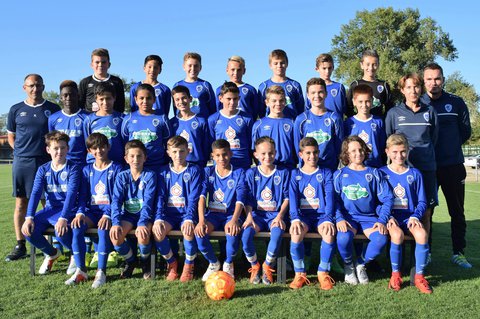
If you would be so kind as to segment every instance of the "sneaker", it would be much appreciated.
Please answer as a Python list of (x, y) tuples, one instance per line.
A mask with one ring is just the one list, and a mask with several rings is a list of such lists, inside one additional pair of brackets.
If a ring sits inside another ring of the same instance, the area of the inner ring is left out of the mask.
[(119, 256), (117, 252), (115, 251), (109, 253), (107, 261), (107, 267), (116, 267), (118, 265), (119, 261), (118, 256)]
[(166, 280), (169, 281), (173, 281), (177, 279), (178, 277), (178, 271), (177, 273), (178, 266), (178, 262), (176, 259), (171, 263), (167, 263), (167, 267)]
[(331, 261), (331, 271), (335, 272), (335, 273), (343, 275), (344, 274), (344, 270), (340, 263), (339, 258), (334, 256)]
[(96, 273), (95, 278), (92, 284), (92, 288), (96, 289), (102, 286), (106, 283), (106, 275), (102, 270), (98, 270)]
[(141, 265), (143, 277), (144, 280), (148, 280), (152, 279), (152, 272), (150, 260), (148, 257), (147, 259), (143, 260), (142, 258), (141, 263)]
[(309, 286), (310, 282), (308, 278), (306, 277), (306, 273), (296, 272), (295, 275), (294, 279), (291, 284), (290, 282), (289, 288), (294, 289), (298, 289), (302, 288), (305, 284)]
[(70, 261), (66, 272), (68, 276), (69, 275), (73, 275), (76, 272), (77, 268), (74, 257), (72, 255), (70, 258)]
[(400, 272), (396, 271), (398, 272), (392, 272), (392, 274), (388, 285), (388, 289), (391, 289), (395, 291), (399, 291), (403, 282)]
[(414, 283), (417, 288), (421, 293), (430, 294), (433, 292), (428, 282), (423, 275), (416, 274), (415, 276)]
[(334, 288), (335, 282), (334, 280), (331, 276), (330, 277), (328, 272), (318, 272), (318, 279), (320, 286), (321, 289), (324, 290), (330, 290)]
[(51, 272), (53, 265), (57, 260), (60, 256), (61, 254), (60, 250), (56, 249), (55, 251), (55, 255), (53, 256), (48, 256), (50, 255), (45, 256), (45, 258), (39, 269), (38, 273), (42, 275), (44, 275), (50, 272)]
[(224, 262), (223, 265), (222, 270), (228, 274), (233, 278), (235, 278), (234, 275), (234, 265), (235, 264), (231, 263)]
[(263, 284), (268, 285), (273, 284), (273, 274), (271, 273), (275, 272), (275, 269), (266, 264), (266, 262), (264, 262), (262, 266), (262, 280)]
[(124, 264), (122, 270), (121, 268), (120, 278), (122, 279), (131, 278), (134, 270), (136, 266), (136, 262), (135, 261), (129, 262), (126, 261)]
[(78, 284), (82, 282), (86, 282), (88, 280), (88, 276), (87, 273), (86, 273), (79, 268), (77, 268), (75, 272), (71, 277), (71, 278), (65, 281), (65, 284), (68, 285), (73, 285)]
[(210, 263), (206, 271), (202, 277), (202, 281), (204, 281), (205, 282), (211, 274), (217, 271), (219, 271), (221, 266), (219, 261), (215, 262), (217, 263)]
[(258, 263), (254, 265), (247, 271), (250, 273), (250, 283), (255, 284), (259, 284), (262, 280), (260, 276), (260, 267), (261, 269), (260, 263), (256, 262)]
[(366, 267), (364, 264), (357, 264), (356, 267), (356, 273), (358, 280), (360, 284), (368, 284), (369, 280)]
[(16, 245), (10, 253), (6, 256), (5, 260), (6, 262), (19, 260), (27, 257), (26, 246), (24, 245)]
[(346, 283), (353, 285), (357, 285), (359, 283), (355, 272), (355, 268), (353, 264), (353, 263), (349, 264), (345, 264), (344, 267), (344, 271), (345, 275), (344, 279)]
[(457, 253), (459, 254), (454, 254), (452, 257), (452, 262), (460, 267), (465, 269), (469, 269), (473, 267), (462, 253)]
[(180, 281), (183, 282), (193, 281), (194, 271), (194, 264), (189, 264), (185, 263), (183, 267), (183, 269), (182, 273), (180, 277)]
[[(96, 252), (93, 254), (93, 258), (91, 254), (89, 254), (90, 256), (90, 260), (88, 264), (90, 269), (97, 269), (98, 267), (98, 252)], [(87, 262), (86, 263), (87, 265)]]

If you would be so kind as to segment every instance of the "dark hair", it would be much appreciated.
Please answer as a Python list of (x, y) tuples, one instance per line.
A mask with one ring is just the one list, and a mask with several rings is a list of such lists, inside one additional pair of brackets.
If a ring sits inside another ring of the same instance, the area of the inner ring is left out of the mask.
[(425, 72), (427, 70), (440, 70), (442, 77), (444, 76), (443, 73), (443, 68), (438, 64), (434, 62), (430, 62), (423, 68), (423, 72)]
[(57, 142), (64, 141), (68, 146), (68, 144), (70, 140), (69, 136), (63, 132), (55, 130), (48, 132), (45, 136), (45, 143), (48, 147), (53, 142)]
[(212, 151), (218, 149), (224, 149), (231, 150), (230, 144), (227, 140), (223, 139), (217, 139), (219, 140), (215, 140), (212, 144)]
[(189, 89), (185, 86), (181, 85), (178, 85), (171, 90), (171, 94), (172, 96), (179, 93), (183, 93), (187, 95), (187, 96), (191, 96), (190, 93)]
[(110, 63), (110, 59), (109, 52), (107, 49), (103, 48), (97, 48), (92, 51), (91, 57), (95, 56), (106, 57)]
[(276, 58), (285, 59), (285, 60), (288, 65), (288, 58), (287, 54), (284, 50), (280, 49), (274, 49), (269, 55), (269, 65), (273, 58)]
[(125, 156), (127, 155), (129, 150), (138, 148), (139, 149), (143, 152), (146, 157), (147, 153), (147, 150), (144, 144), (144, 143), (137, 139), (135, 139), (128, 141), (125, 145)]
[(371, 152), (371, 151), (366, 144), (359, 136), (355, 135), (352, 135), (345, 138), (342, 143), (340, 155), (339, 157), (342, 164), (346, 166), (350, 163), (348, 151), (348, 145), (353, 142), (358, 142), (364, 155), (364, 159), (366, 160), (369, 156)]
[(323, 86), (323, 87), (326, 93), (326, 84), (324, 80), (318, 77), (314, 77), (307, 81), (306, 88), (307, 94), (310, 87), (311, 86), (315, 85), (319, 85)]
[(76, 82), (71, 80), (65, 80), (61, 82), (59, 87), (60, 91), (64, 88), (67, 87), (69, 87), (77, 91), (78, 93), (78, 86)]
[(42, 76), (38, 74), (34, 73), (30, 74), (27, 74), (24, 79), (25, 82), (29, 77), (34, 77), (38, 79), (43, 83), (44, 82)]
[(154, 98), (156, 97), (155, 93), (155, 89), (149, 84), (141, 83), (137, 88), (135, 92), (135, 98), (140, 90), (145, 90), (149, 92)]
[(332, 63), (332, 67), (334, 65), (334, 61), (332, 56), (331, 55), (327, 53), (322, 53), (324, 54), (320, 54), (316, 59), (316, 67), (317, 67), (322, 63), (327, 62)]
[(299, 147), (300, 151), (303, 151), (305, 147), (310, 146), (316, 147), (318, 151), (319, 146), (317, 141), (315, 138), (311, 137), (305, 137), (301, 139), (299, 143)]
[(222, 85), (219, 96), (222, 96), (227, 93), (231, 93), (238, 94), (240, 93), (238, 88), (236, 84), (232, 82), (226, 82)]
[(263, 143), (269, 143), (275, 148), (276, 147), (275, 142), (271, 137), (267, 136), (262, 136), (256, 140), (254, 144), (255, 148), (260, 144)]
[(363, 51), (361, 58), (361, 62), (363, 62), (364, 58), (368, 56), (376, 58), (378, 60), (379, 60), (379, 56), (376, 50), (370, 49), (366, 49), (368, 50)]
[(373, 95), (373, 90), (369, 85), (365, 84), (360, 84), (353, 88), (352, 96), (354, 97), (359, 94), (368, 94), (372, 99)]
[(96, 96), (100, 95), (104, 95), (107, 93), (111, 93), (114, 98), (116, 97), (116, 93), (115, 89), (113, 85), (107, 82), (101, 82), (97, 84), (96, 84), (94, 88), (94, 95)]
[(107, 147), (110, 145), (107, 137), (103, 134), (98, 132), (94, 132), (87, 137), (86, 142), (87, 149), (95, 149), (103, 147)]
[(163, 65), (163, 61), (160, 56), (156, 55), (149, 55), (145, 58), (144, 63), (145, 66), (149, 61), (154, 61), (158, 62), (159, 66), (161, 67)]

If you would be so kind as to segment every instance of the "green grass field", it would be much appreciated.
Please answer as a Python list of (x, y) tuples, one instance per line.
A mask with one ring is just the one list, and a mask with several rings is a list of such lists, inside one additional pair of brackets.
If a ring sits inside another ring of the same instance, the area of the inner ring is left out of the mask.
[[(127, 280), (118, 280), (119, 269), (108, 269), (108, 284), (97, 290), (90, 289), (91, 280), (86, 284), (75, 287), (66, 287), (63, 282), (69, 277), (65, 274), (66, 262), (57, 264), (52, 275), (30, 277), (28, 259), (16, 262), (4, 263), (4, 257), (11, 249), (14, 243), (12, 218), (14, 201), (11, 195), (11, 166), (0, 164), (0, 318), (83, 318), (87, 317), (110, 318), (163, 318), (167, 316), (174, 318), (294, 318), (374, 318), (478, 318), (480, 309), (480, 248), (480, 183), (467, 183), (466, 215), (468, 220), (467, 255), (474, 267), (470, 270), (463, 270), (451, 264), (450, 223), (443, 196), (440, 195), (441, 204), (434, 214), (434, 240), (432, 252), (432, 263), (427, 270), (427, 277), (434, 289), (433, 295), (422, 295), (413, 287), (406, 287), (399, 292), (387, 291), (389, 274), (371, 274), (371, 283), (365, 286), (350, 286), (343, 283), (341, 277), (333, 276), (338, 282), (333, 290), (326, 292), (317, 288), (315, 265), (309, 273), (312, 285), (297, 291), (289, 290), (286, 285), (255, 286), (248, 284), (245, 261), (239, 256), (236, 261), (237, 285), (233, 300), (216, 302), (209, 300), (205, 293), (200, 278), (186, 285), (179, 282), (167, 283), (162, 278), (164, 272), (159, 272), (156, 281), (145, 281), (139, 277)], [(197, 264), (198, 278), (207, 265), (201, 255)], [(390, 269), (384, 257), (381, 262), (386, 269)], [(88, 273), (94, 277), (94, 270)], [(403, 280), (408, 283), (408, 276)], [(264, 257), (259, 254), (262, 261)]]

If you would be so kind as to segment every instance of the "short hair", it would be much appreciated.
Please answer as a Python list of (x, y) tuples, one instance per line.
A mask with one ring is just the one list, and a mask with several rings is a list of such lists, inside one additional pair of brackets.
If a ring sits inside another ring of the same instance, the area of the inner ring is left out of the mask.
[(218, 95), (222, 96), (226, 94), (227, 93), (231, 93), (238, 94), (240, 93), (239, 89), (235, 83), (231, 82), (225, 82), (221, 87), (220, 94)]
[(361, 62), (363, 62), (364, 58), (368, 56), (376, 58), (378, 60), (379, 60), (379, 56), (376, 50), (372, 49), (368, 49), (364, 51), (363, 52), (361, 58)]
[(96, 84), (94, 88), (94, 95), (96, 96), (100, 95), (104, 95), (107, 93), (111, 93), (114, 98), (116, 97), (116, 93), (115, 89), (113, 85), (107, 82), (101, 82), (97, 84)]
[(423, 69), (423, 73), (424, 72), (427, 70), (439, 70), (441, 73), (442, 77), (444, 76), (443, 72), (443, 68), (438, 64), (434, 62), (429, 62), (431, 63), (427, 63)]
[(401, 77), (398, 83), (398, 87), (401, 91), (404, 88), (408, 79), (412, 79), (414, 84), (420, 86), (423, 92), (423, 79), (416, 73), (410, 73)]
[(107, 147), (110, 145), (107, 137), (103, 134), (98, 132), (93, 132), (95, 133), (92, 133), (87, 137), (86, 142), (87, 149), (97, 149), (103, 147)]
[(34, 73), (30, 73), (32, 74), (27, 74), (24, 79), (24, 83), (29, 77), (34, 77), (42, 81), (42, 83), (44, 82), (42, 76), (38, 74)]
[(333, 58), (330, 54), (326, 53), (321, 53), (316, 59), (316, 67), (319, 67), (321, 63), (332, 63), (332, 66), (334, 66), (334, 62)]
[(135, 97), (136, 97), (139, 91), (144, 90), (148, 91), (154, 98), (156, 97), (155, 90), (152, 85), (144, 83), (141, 83), (137, 88), (135, 92)]
[(275, 150), (276, 147), (275, 142), (271, 137), (267, 136), (262, 136), (256, 140), (254, 144), (255, 148), (255, 150), (257, 146), (262, 143), (268, 143), (272, 145)]
[(272, 51), (271, 52), (269, 55), (269, 64), (270, 64), (273, 58), (281, 59), (285, 59), (285, 60), (288, 65), (288, 58), (287, 54), (284, 50), (280, 49), (276, 49)]
[(358, 85), (352, 89), (352, 96), (355, 98), (356, 95), (363, 94), (368, 94), (372, 99), (373, 95), (373, 90), (369, 85), (365, 84), (360, 84)]
[(144, 63), (145, 66), (149, 61), (156, 61), (160, 66), (161, 67), (163, 65), (163, 61), (160, 56), (156, 55), (149, 55), (145, 58)]
[(198, 61), (201, 65), (201, 55), (199, 53), (193, 52), (186, 52), (184, 56), (183, 61), (185, 62), (189, 59), (194, 59)]
[(371, 152), (371, 151), (363, 140), (359, 136), (355, 135), (352, 135), (345, 138), (342, 143), (340, 155), (339, 157), (342, 164), (346, 166), (350, 163), (348, 151), (348, 147), (350, 143), (354, 142), (358, 142), (359, 143), (364, 154), (364, 159), (366, 160), (369, 156)]
[(326, 85), (326, 83), (323, 79), (318, 77), (314, 77), (307, 81), (306, 90), (308, 94), (308, 92), (309, 88), (314, 85), (322, 85), (326, 93), (327, 90)]
[(232, 61), (233, 62), (238, 62), (241, 66), (241, 67), (245, 68), (245, 62), (244, 58), (243, 58), (240, 56), (234, 55), (232, 56), (228, 59), (227, 64)]
[(71, 80), (65, 80), (60, 83), (59, 90), (62, 91), (62, 89), (68, 87), (73, 89), (77, 91), (78, 93), (78, 86), (76, 82)]
[(305, 137), (301, 139), (299, 143), (299, 147), (300, 151), (302, 151), (306, 148), (305, 147), (311, 146), (316, 147), (317, 151), (319, 147), (317, 140), (315, 138), (311, 137)]
[(171, 94), (172, 96), (179, 93), (183, 93), (187, 95), (187, 96), (191, 96), (189, 89), (185, 86), (181, 85), (178, 85), (171, 90)]
[(45, 136), (45, 144), (48, 146), (50, 146), (52, 142), (57, 142), (63, 141), (68, 145), (70, 138), (66, 133), (60, 131), (55, 130), (48, 132)]
[(147, 150), (143, 142), (137, 139), (135, 139), (128, 141), (125, 145), (125, 156), (127, 155), (129, 150), (132, 149), (141, 149), (145, 156), (147, 155)]
[(389, 148), (392, 146), (400, 145), (404, 145), (407, 149), (409, 148), (409, 144), (407, 138), (404, 136), (406, 135), (394, 133), (389, 136), (386, 141), (386, 147)]
[(109, 52), (107, 49), (103, 48), (97, 48), (92, 51), (91, 57), (93, 60), (93, 56), (95, 56), (106, 57), (110, 63), (110, 59)]
[(212, 144), (211, 149), (212, 147), (212, 152), (217, 149), (224, 149), (231, 150), (230, 144), (227, 140), (223, 139), (216, 139)]
[(168, 139), (167, 144), (167, 148), (177, 148), (183, 146), (188, 149), (188, 141), (183, 137), (179, 135), (177, 135)]
[(266, 91), (266, 98), (268, 99), (271, 97), (269, 96), (274, 94), (279, 95), (283, 97), (284, 100), (286, 96), (284, 89), (281, 86), (277, 85), (273, 85), (269, 87), (268, 87)]

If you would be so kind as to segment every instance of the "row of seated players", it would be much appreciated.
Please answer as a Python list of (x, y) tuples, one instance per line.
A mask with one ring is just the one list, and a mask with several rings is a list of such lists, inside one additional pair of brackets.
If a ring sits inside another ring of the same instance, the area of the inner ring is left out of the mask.
[[(289, 223), (291, 238), (291, 252), (295, 273), (291, 288), (298, 289), (308, 282), (305, 271), (303, 237), (309, 231), (318, 231), (322, 236), (318, 276), (321, 289), (333, 289), (334, 281), (329, 275), (330, 263), (336, 242), (345, 267), (345, 281), (351, 284), (368, 283), (365, 264), (373, 260), (387, 243), (389, 232), (392, 239), (391, 251), (392, 277), (388, 287), (397, 290), (401, 289), (402, 280), (399, 270), (403, 232), (410, 231), (417, 241), (415, 286), (423, 293), (432, 293), (431, 289), (423, 274), (428, 252), (427, 234), (420, 221), (426, 206), (421, 174), (415, 169), (405, 165), (409, 144), (401, 134), (389, 136), (387, 153), (393, 163), (380, 170), (363, 165), (371, 151), (359, 136), (350, 136), (343, 141), (340, 159), (345, 166), (334, 173), (329, 169), (318, 165), (319, 146), (313, 137), (305, 137), (300, 142), (299, 155), (303, 162), (302, 167), (291, 171), (274, 165), (275, 143), (270, 137), (263, 137), (256, 141), (254, 155), (260, 164), (246, 171), (231, 165), (232, 152), (229, 141), (219, 139), (212, 143), (212, 157), (215, 164), (203, 169), (187, 162), (188, 143), (181, 135), (168, 139), (167, 150), (172, 162), (164, 166), (156, 173), (144, 167), (148, 152), (140, 140), (131, 140), (125, 144), (125, 160), (130, 168), (122, 171), (122, 167), (108, 158), (108, 140), (103, 134), (93, 133), (87, 139), (88, 151), (96, 160), (83, 168), (66, 159), (69, 138), (65, 133), (54, 131), (46, 135), (47, 152), (51, 155), (52, 161), (41, 166), (37, 172), (22, 231), (29, 242), (43, 251), (46, 256), (38, 273), (47, 274), (60, 254), (42, 235), (47, 226), (53, 225), (59, 241), (73, 252), (73, 259), (77, 267), (76, 272), (65, 283), (69, 285), (87, 281), (84, 237), (87, 227), (98, 227), (98, 269), (92, 286), (96, 288), (106, 283), (106, 258), (112, 246), (127, 260), (120, 277), (130, 277), (138, 261), (136, 252), (125, 239), (128, 232), (135, 228), (144, 279), (152, 278), (149, 260), (152, 234), (158, 250), (168, 263), (167, 280), (178, 279), (178, 262), (173, 253), (167, 236), (170, 230), (181, 230), (184, 236), (185, 261), (180, 281), (193, 280), (194, 262), (198, 249), (210, 263), (202, 281), (221, 267), (209, 239), (209, 234), (214, 230), (224, 230), (226, 234), (226, 256), (222, 269), (234, 277), (233, 259), (242, 240), (245, 254), (252, 265), (250, 282), (270, 284), (282, 235)], [(271, 236), (265, 261), (261, 267), (256, 255), (253, 240), (254, 232), (271, 230)], [(352, 239), (356, 232), (362, 232), (370, 239), (366, 251), (354, 261), (352, 254)], [(35, 212), (43, 191), (48, 204), (40, 212)]]

